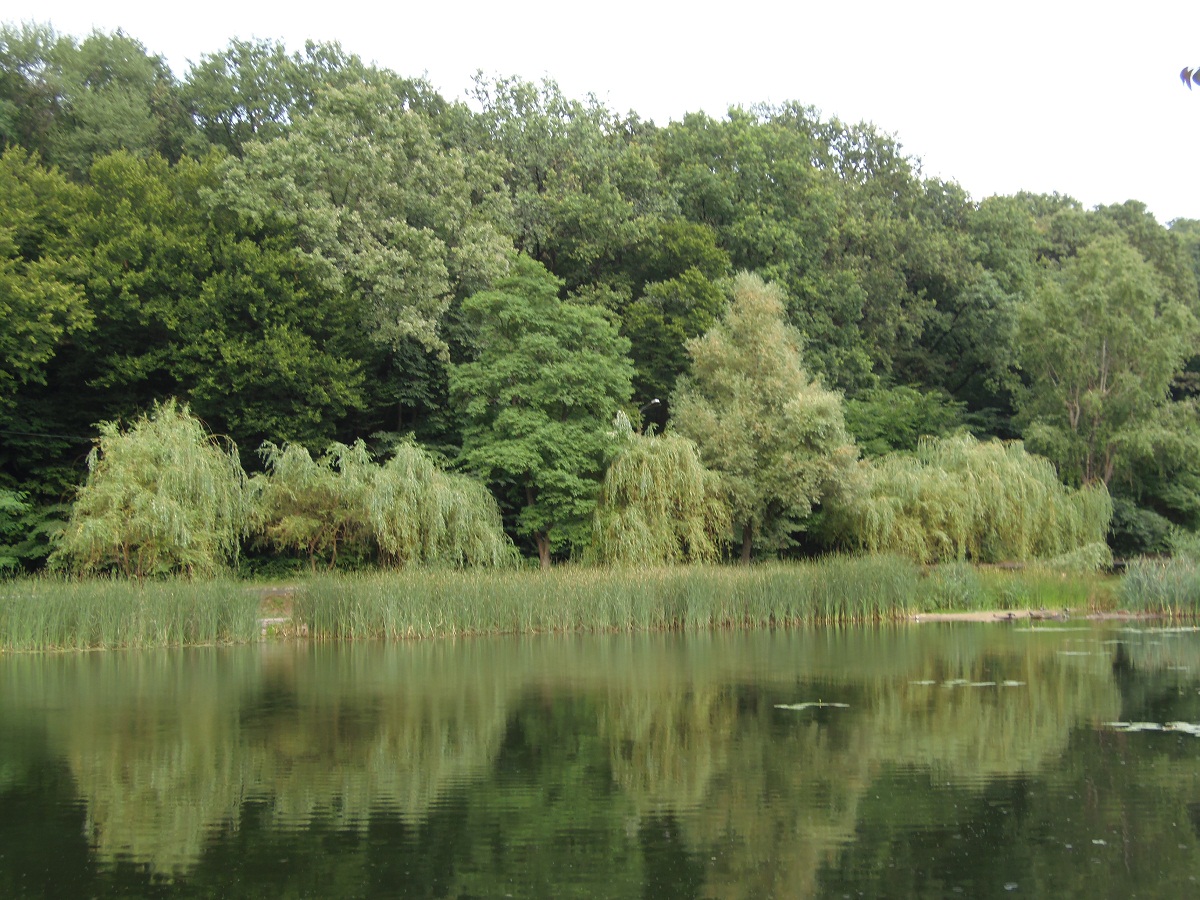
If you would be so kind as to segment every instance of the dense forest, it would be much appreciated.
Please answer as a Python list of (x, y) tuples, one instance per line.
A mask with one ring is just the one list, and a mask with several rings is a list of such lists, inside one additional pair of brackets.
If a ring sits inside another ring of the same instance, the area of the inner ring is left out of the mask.
[(869, 124), (848, 124), (796, 103), (731, 109), (722, 119), (698, 113), (661, 125), (564, 95), (554, 83), (478, 77), (467, 102), (443, 98), (427, 83), (369, 65), (336, 45), (234, 40), (178, 77), (151, 51), (123, 32), (74, 38), (28, 24), (0, 31), (0, 569), (29, 572), (55, 560), (79, 571), (200, 571), (238, 554), (332, 563), (495, 562), (510, 558), (679, 561), (872, 549), (932, 560), (1054, 557), (1106, 542), (1116, 556), (1165, 552), (1200, 528), (1200, 220), (1160, 224), (1137, 200), (1088, 210), (1062, 194), (970, 198), (957, 183), (928, 178), (893, 136)]

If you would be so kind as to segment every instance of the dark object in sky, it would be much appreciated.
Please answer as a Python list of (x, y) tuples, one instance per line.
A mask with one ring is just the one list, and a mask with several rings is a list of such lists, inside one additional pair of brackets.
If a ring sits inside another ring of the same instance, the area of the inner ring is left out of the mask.
[(665, 427), (668, 416), (667, 404), (656, 398), (640, 408), (641, 422), (641, 433), (661, 433)]
[(1193, 82), (1200, 86), (1200, 65), (1195, 69), (1190, 68), (1185, 66), (1180, 73), (1181, 80), (1191, 91)]

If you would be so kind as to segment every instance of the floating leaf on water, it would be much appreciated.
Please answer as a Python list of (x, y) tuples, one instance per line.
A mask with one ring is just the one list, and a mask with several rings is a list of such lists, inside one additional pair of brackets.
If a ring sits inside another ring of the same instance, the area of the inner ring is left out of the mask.
[(1124, 732), (1161, 731), (1163, 726), (1159, 723), (1141, 722), (1110, 722), (1105, 725), (1114, 730)]
[(849, 704), (835, 702), (811, 701), (794, 704), (775, 704), (775, 708), (791, 710), (801, 710), (809, 708), (849, 708)]
[(1164, 724), (1149, 722), (1118, 722), (1106, 723), (1106, 726), (1120, 732), (1148, 732), (1152, 731), (1167, 732), (1178, 732), (1200, 737), (1200, 724), (1176, 721)]

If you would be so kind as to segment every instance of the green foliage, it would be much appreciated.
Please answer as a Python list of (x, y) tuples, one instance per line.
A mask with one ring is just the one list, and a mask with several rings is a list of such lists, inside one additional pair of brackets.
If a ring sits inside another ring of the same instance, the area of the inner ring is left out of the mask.
[(1108, 541), (1114, 554), (1120, 558), (1169, 553), (1173, 528), (1171, 521), (1156, 511), (1137, 504), (1133, 499), (1118, 495), (1113, 497), (1113, 514)]
[(208, 142), (241, 156), (245, 145), (254, 140), (267, 140), (284, 135), (292, 123), (311, 110), (320, 90), (343, 87), (366, 78), (368, 70), (356, 56), (345, 54), (337, 44), (308, 42), (303, 53), (288, 54), (283, 44), (275, 41), (234, 39), (224, 50), (202, 56), (189, 72), (183, 93), (200, 131)]
[(462, 464), (498, 489), (503, 504), (518, 510), (516, 533), (534, 540), (542, 566), (549, 564), (553, 550), (579, 548), (587, 543), (595, 500), (614, 441), (609, 426), (619, 406), (630, 398), (632, 368), (626, 356), (628, 345), (602, 310), (559, 300), (557, 280), (538, 263), (522, 255), (514, 260), (512, 273), (493, 290), (476, 294), (464, 301), (464, 313), (475, 328), (479, 354), (475, 360), (450, 367), (451, 401), (461, 410), (463, 425)]
[(614, 284), (624, 280), (623, 265), (650, 237), (662, 214), (670, 208), (648, 147), (641, 138), (638, 120), (623, 120), (590, 95), (585, 103), (568, 99), (550, 78), (538, 84), (515, 78), (502, 78), (490, 83), (477, 76), (473, 94), (481, 110), (473, 126), (478, 149), (499, 153), (504, 165), (503, 179), (511, 197), (512, 232), (517, 249), (542, 263), (572, 291), (599, 282)]
[(78, 179), (85, 178), (94, 159), (121, 149), (142, 157), (155, 153), (177, 159), (191, 126), (174, 79), (162, 58), (148, 53), (143, 45), (119, 31), (109, 35), (96, 30), (81, 42), (55, 33), (48, 25), (24, 25), (20, 29), (0, 25), (0, 145), (19, 144)]
[(800, 335), (784, 321), (783, 291), (754, 275), (742, 273), (731, 284), (732, 303), (721, 322), (687, 346), (692, 358), (692, 372), (681, 380), (672, 404), (677, 430), (697, 443), (704, 464), (718, 474), (732, 511), (733, 524), (741, 530), (742, 558), (748, 562), (753, 545), (770, 552), (784, 548), (857, 454), (844, 427), (841, 397), (815, 383), (801, 366)]
[(29, 513), (30, 507), (26, 500), (27, 494), (0, 489), (0, 575), (18, 569), (20, 560), (15, 546), (21, 536), (20, 527), (22, 518)]
[(88, 459), (89, 474), (86, 484), (80, 488), (67, 525), (51, 558), (51, 565), (82, 574), (111, 573), (140, 578), (170, 573), (213, 574), (236, 559), (251, 511), (245, 476), (232, 443), (223, 447), (184, 406), (168, 400), (124, 430), (115, 422), (101, 422), (99, 438)]
[(978, 441), (968, 436), (922, 440), (915, 455), (895, 454), (859, 465), (861, 481), (853, 482), (831, 503), (825, 525), (831, 534), (843, 542), (875, 552), (899, 553), (924, 563), (952, 560), (983, 562), (1018, 561), (1056, 557), (1094, 544), (1103, 545), (1113, 510), (1107, 490), (1099, 483), (1074, 492), (1063, 486), (1049, 461), (1027, 453), (1021, 442)]
[(333, 569), (341, 554), (362, 561), (370, 558), (390, 567), (417, 564), (450, 565), (505, 565), (513, 560), (513, 548), (504, 533), (496, 503), (483, 486), (471, 478), (442, 471), (424, 450), (412, 444), (401, 444), (385, 465), (376, 465), (362, 440), (352, 445), (335, 444), (316, 461), (302, 445), (280, 447), (267, 443), (262, 451), (270, 473), (254, 479), (265, 541), (280, 551), (298, 551), (306, 554), (314, 568), (321, 558)]
[(699, 337), (718, 321), (725, 304), (724, 294), (712, 280), (693, 267), (670, 279), (647, 284), (643, 295), (626, 308), (622, 330), (631, 340), (631, 357), (636, 369), (634, 381), (636, 396), (640, 398), (668, 397), (673, 393), (677, 380), (688, 368), (687, 341)]
[(372, 343), (388, 348), (413, 337), (429, 350), (445, 354), (447, 345), (437, 329), (454, 293), (487, 287), (503, 270), (510, 243), (493, 225), (497, 190), (463, 153), (440, 145), (425, 114), (408, 110), (396, 84), (358, 84), (320, 93), (312, 109), (278, 138), (246, 144), (244, 160), (229, 162), (221, 201), (253, 223), (280, 222), (297, 233), (296, 247), (321, 271), (324, 288), (352, 303)]
[(924, 391), (912, 386), (895, 386), (869, 389), (845, 401), (846, 427), (864, 454), (870, 456), (881, 456), (894, 451), (915, 451), (921, 438), (944, 436), (964, 426), (964, 404), (955, 401), (942, 390)]
[(515, 561), (515, 551), (504, 532), (500, 514), (495, 500), (482, 483), (465, 475), (444, 472), (436, 466), (428, 454), (413, 444), (401, 444), (380, 471), (367, 496), (369, 519), (385, 564), (432, 563), (457, 566), (474, 565), (503, 566)]
[(618, 416), (618, 429), (623, 431), (622, 444), (606, 473), (597, 504), (589, 556), (604, 564), (648, 565), (716, 561), (729, 530), (729, 514), (715, 475), (704, 468), (694, 442), (677, 434), (643, 436), (632, 432), (626, 417)]
[(0, 412), (12, 403), (12, 398), (19, 387), (30, 382), (44, 383), (46, 366), (67, 339), (88, 329), (93, 319), (81, 287), (64, 278), (60, 259), (63, 238), (76, 223), (82, 193), (56, 172), (42, 169), (33, 156), (14, 146), (0, 154)]
[(374, 465), (364, 444), (358, 441), (353, 447), (335, 443), (320, 459), (314, 460), (307, 449), (297, 443), (280, 447), (268, 441), (260, 450), (267, 467), (267, 475), (255, 476), (253, 482), (261, 533), (269, 545), (282, 552), (295, 551), (305, 554), (314, 568), (319, 559), (324, 559), (330, 567), (336, 566), (340, 552), (349, 552), (351, 556), (365, 557), (369, 551), (367, 525), (364, 514), (365, 498)]
[(1128, 472), (1131, 458), (1166, 405), (1170, 385), (1189, 355), (1197, 329), (1196, 318), (1181, 300), (1165, 292), (1162, 277), (1122, 238), (1100, 238), (1062, 265), (1060, 274), (1044, 282), (1021, 312), (1021, 363), (1029, 383), (1020, 400), (1020, 416), (1029, 445), (1055, 462), (1065, 479), (1075, 484), (1111, 483), (1114, 476)]

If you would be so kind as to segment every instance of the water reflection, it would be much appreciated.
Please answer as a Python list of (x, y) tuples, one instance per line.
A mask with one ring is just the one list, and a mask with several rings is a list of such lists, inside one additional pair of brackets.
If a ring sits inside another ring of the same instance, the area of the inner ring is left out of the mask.
[[(1105, 724), (1125, 720), (1200, 722), (1200, 640), (1194, 632), (1028, 631), (1008, 626), (929, 626), (743, 634), (568, 637), (357, 646), (267, 645), (263, 647), (0, 658), (0, 836), (15, 842), (0, 860), (0, 889), (44, 868), (54, 880), (50, 853), (82, 855), (74, 877), (122, 890), (231, 891), (273, 893), (290, 880), (314, 877), (334, 895), (619, 896), (791, 897), (843, 891), (910, 897), (969, 889), (975, 896), (996, 892), (1034, 872), (1066, 893), (1077, 893), (1077, 856), (1105, 873), (1120, 862), (1130, 878), (1142, 859), (1169, 860), (1171, 847), (1195, 850), (1200, 819), (1199, 737), (1116, 733)], [(80, 839), (26, 840), (6, 809), (30, 797), (44, 817), (74, 822)], [(1153, 797), (1176, 821), (1168, 826), (1136, 797)], [(1175, 885), (1196, 874), (1179, 851)], [(925, 868), (896, 875), (900, 859)]]

